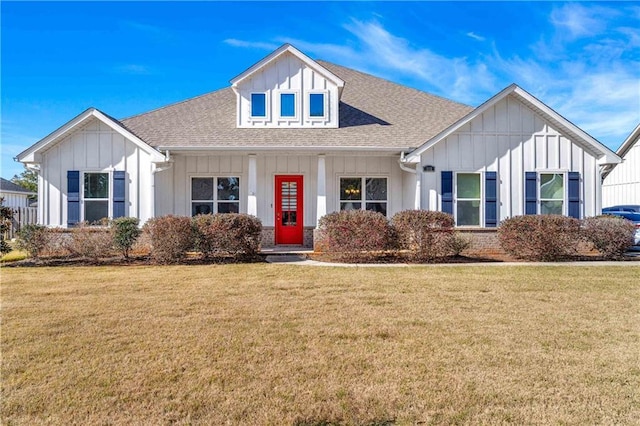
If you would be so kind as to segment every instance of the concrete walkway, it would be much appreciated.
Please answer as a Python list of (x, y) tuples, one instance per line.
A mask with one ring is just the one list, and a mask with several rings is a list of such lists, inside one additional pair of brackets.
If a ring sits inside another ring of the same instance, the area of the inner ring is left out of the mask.
[(308, 259), (305, 254), (280, 254), (278, 255), (267, 255), (265, 260), (269, 263), (278, 264), (287, 264), (304, 266), (345, 267), (420, 267), (428, 266), (431, 267), (467, 267), (471, 266), (476, 267), (499, 266), (555, 266), (559, 267), (566, 266), (621, 266), (640, 267), (640, 256), (636, 254), (629, 254), (634, 260), (620, 261), (591, 261), (569, 262), (490, 262), (464, 263), (417, 264), (395, 263), (365, 264), (340, 263), (330, 262), (322, 262)]

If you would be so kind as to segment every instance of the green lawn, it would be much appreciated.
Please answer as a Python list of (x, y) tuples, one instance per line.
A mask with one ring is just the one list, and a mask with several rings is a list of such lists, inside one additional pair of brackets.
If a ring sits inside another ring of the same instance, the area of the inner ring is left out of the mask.
[(1, 424), (312, 424), (637, 424), (640, 414), (640, 266), (464, 266), (392, 268), (309, 267), (286, 265), (254, 264), (248, 265), (24, 268), (2, 268), (2, 367)]

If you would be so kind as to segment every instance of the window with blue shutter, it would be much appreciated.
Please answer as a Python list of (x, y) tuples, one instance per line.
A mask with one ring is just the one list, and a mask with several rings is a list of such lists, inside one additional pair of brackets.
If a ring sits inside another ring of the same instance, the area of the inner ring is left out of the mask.
[(453, 171), (441, 171), (441, 190), (442, 204), (441, 208), (442, 212), (448, 213), (453, 215)]
[(485, 227), (497, 227), (497, 172), (493, 171), (485, 172)]
[(568, 216), (578, 219), (580, 218), (580, 172), (568, 172)]
[(525, 172), (525, 215), (537, 214), (537, 172)]
[(75, 226), (80, 220), (80, 171), (67, 171), (67, 225), (70, 227)]
[(123, 217), (126, 215), (125, 210), (125, 175), (126, 175), (125, 171), (113, 171), (113, 218)]

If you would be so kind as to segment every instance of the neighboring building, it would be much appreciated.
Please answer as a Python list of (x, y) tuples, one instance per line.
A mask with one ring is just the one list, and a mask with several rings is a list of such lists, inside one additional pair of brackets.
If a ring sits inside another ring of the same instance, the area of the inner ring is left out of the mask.
[(29, 197), (37, 195), (33, 192), (32, 192), (25, 188), (10, 181), (0, 177), (0, 197), (4, 200), (2, 205), (13, 208), (24, 207), (30, 207), (30, 202)]
[(165, 214), (192, 215), (211, 212), (244, 212), (261, 218), (264, 228), (264, 244), (312, 244), (313, 231), (321, 215), (342, 209), (365, 209), (378, 211), (389, 217), (404, 209), (444, 210), (453, 214), (459, 226), (478, 228), (493, 227), (507, 217), (524, 214), (557, 213), (579, 217), (597, 215), (601, 209), (601, 167), (621, 161), (617, 155), (515, 84), (507, 88), (476, 109), (331, 63), (312, 60), (290, 45), (284, 45), (232, 80), (231, 87), (118, 121), (92, 107), (17, 156), (20, 161), (39, 170), (39, 218), (44, 225), (64, 227), (105, 217), (136, 216), (142, 221)]
[(623, 159), (622, 163), (608, 168), (604, 175), (603, 190), (603, 207), (607, 207), (617, 205), (640, 205), (640, 142), (640, 124), (639, 124), (631, 133), (618, 149), (617, 154)]

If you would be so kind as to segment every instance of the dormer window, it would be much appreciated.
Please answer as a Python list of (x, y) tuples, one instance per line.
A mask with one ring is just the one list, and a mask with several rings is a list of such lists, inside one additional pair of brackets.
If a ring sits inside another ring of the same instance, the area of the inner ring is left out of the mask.
[(296, 104), (295, 100), (296, 96), (295, 93), (280, 93), (280, 116), (287, 118), (294, 118), (296, 115)]
[(320, 118), (325, 117), (326, 113), (325, 97), (325, 93), (309, 93), (309, 116), (312, 118)]
[(265, 93), (251, 93), (251, 118), (267, 118), (267, 99)]

